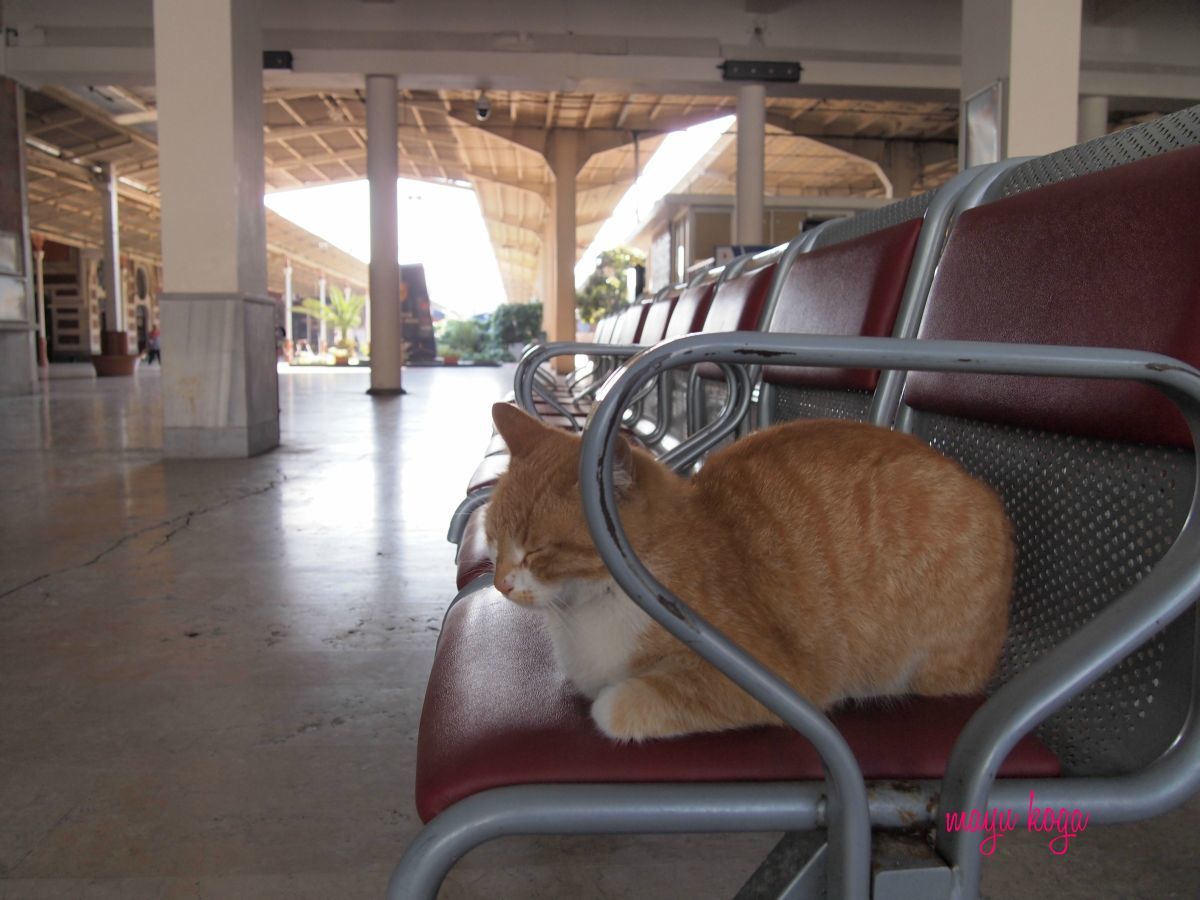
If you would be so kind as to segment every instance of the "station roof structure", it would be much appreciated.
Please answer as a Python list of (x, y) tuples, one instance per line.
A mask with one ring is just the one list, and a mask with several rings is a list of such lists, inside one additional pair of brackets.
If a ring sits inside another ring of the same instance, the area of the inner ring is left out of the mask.
[[(548, 226), (553, 175), (543, 153), (551, 129), (580, 129), (590, 155), (577, 176), (576, 251), (584, 249), (667, 133), (734, 111), (736, 88), (717, 71), (721, 60), (769, 57), (803, 62), (802, 82), (767, 90), (765, 180), (767, 197), (882, 197), (935, 187), (956, 170), (961, 71), (961, 0), (663, 0), (655, 4), (618, 0), (603, 4), (453, 0), (434, 5), (382, 0), (261, 0), (263, 47), (286, 50), (293, 67), (264, 73), (263, 110), (266, 190), (275, 191), (365, 178), (366, 142), (363, 72), (397, 72), (400, 89), (398, 120), (399, 175), (475, 188), (510, 301), (535, 296)], [(146, 0), (107, 0), (87, 5), (58, 0), (4, 0), (7, 72), (27, 86), (32, 229), (87, 244), (97, 240), (98, 204), (86, 196), (89, 166), (111, 161), (119, 174), (125, 246), (157, 256), (158, 169), (152, 4)], [(1200, 70), (1193, 51), (1200, 23), (1193, 0), (1088, 0), (1084, 5), (1079, 92), (1110, 98), (1111, 124), (1179, 108), (1200, 94)], [(268, 213), (271, 288), (279, 287), (280, 258), (365, 284), (366, 266)], [(734, 195), (735, 142), (727, 136), (673, 192), (695, 196)], [(492, 112), (485, 122), (476, 119), (475, 104), (485, 90)]]
[[(475, 120), (476, 90), (403, 91), (399, 107), (399, 176), (475, 188), (510, 300), (528, 300), (534, 293), (553, 177), (537, 145), (551, 128), (582, 129), (606, 147), (589, 158), (578, 175), (577, 246), (583, 251), (668, 132), (733, 113), (734, 97), (720, 96), (489, 91), (493, 111), (485, 124)], [(85, 246), (99, 246), (101, 222), (92, 175), (104, 162), (114, 165), (119, 178), (122, 242), (127, 250), (158, 259), (159, 178), (153, 87), (45, 87), (27, 94), (27, 132), (31, 228), (50, 237)], [(878, 164), (851, 151), (855, 146), (906, 141), (923, 145), (929, 161), (922, 166), (920, 189), (934, 186), (954, 174), (957, 111), (950, 103), (768, 98), (767, 193), (772, 196), (885, 196), (888, 190)], [(363, 91), (270, 89), (264, 93), (265, 180), (269, 192), (366, 178), (366, 123)], [(360, 286), (366, 283), (366, 265), (268, 210), (268, 245), (272, 290), (281, 288), (281, 257), (290, 257), (294, 265)], [(685, 180), (685, 190), (707, 194), (734, 194), (735, 146), (728, 135)]]

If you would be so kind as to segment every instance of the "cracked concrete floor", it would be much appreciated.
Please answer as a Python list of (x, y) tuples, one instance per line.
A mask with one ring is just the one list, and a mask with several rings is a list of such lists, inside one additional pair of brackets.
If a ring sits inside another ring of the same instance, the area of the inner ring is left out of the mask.
[[(453, 551), (444, 538), (448, 517), (488, 437), (487, 408), (512, 376), (509, 370), (409, 370), (402, 400), (371, 401), (364, 372), (297, 372), (281, 377), (284, 447), (251, 461), (163, 462), (157, 370), (124, 380), (53, 381), (39, 397), (0, 400), (0, 898), (380, 898), (391, 867), (418, 827), (411, 800), (416, 724), (441, 614), (453, 591)], [(453, 871), (443, 898), (729, 897), (774, 841), (775, 835), (508, 839), (474, 851)], [(986, 872), (989, 897), (1018, 898), (1052, 891), (1064, 897), (1200, 896), (1200, 867), (1192, 850), (1200, 804), (1194, 803), (1152, 824), (1089, 830), (1064, 858), (1052, 857), (1039, 842), (1009, 834)]]

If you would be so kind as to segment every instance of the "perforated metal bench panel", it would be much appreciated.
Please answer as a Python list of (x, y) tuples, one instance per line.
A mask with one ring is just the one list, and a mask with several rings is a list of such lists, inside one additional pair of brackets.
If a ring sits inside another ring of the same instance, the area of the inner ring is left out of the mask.
[(933, 192), (927, 192), (892, 203), (878, 209), (834, 221), (825, 226), (817, 237), (813, 249), (818, 249), (854, 239), (895, 226), (915, 218), (923, 217), (933, 198)]
[(784, 386), (775, 386), (771, 388), (772, 405), (771, 410), (772, 422), (783, 422), (798, 419), (833, 419), (865, 421), (871, 404), (872, 396), (870, 392)]
[(1188, 146), (1200, 144), (1200, 107), (1190, 107), (1167, 116), (1044, 156), (1032, 159), (1013, 169), (996, 189), (997, 195), (1006, 197), (1089, 173), (1093, 173)]
[[(1116, 443), (925, 413), (914, 415), (913, 431), (998, 490), (1012, 519), (1019, 548), (1010, 629), (997, 684), (1027, 667), (1146, 574), (1169, 547), (1182, 526), (1194, 486), (1194, 463), (1189, 451)], [(1176, 736), (1191, 703), (1190, 678), (1194, 621), (1190, 614), (1153, 639), (1074, 702), (1045, 723), (1038, 735), (1059, 755), (1067, 774), (1108, 774), (1132, 770), (1154, 760)]]

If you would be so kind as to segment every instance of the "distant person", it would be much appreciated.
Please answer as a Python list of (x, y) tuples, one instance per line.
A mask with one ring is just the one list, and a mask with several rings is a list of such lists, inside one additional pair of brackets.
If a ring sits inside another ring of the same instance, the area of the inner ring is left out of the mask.
[(160, 335), (159, 327), (156, 324), (147, 337), (147, 364), (152, 364), (157, 361), (161, 366)]

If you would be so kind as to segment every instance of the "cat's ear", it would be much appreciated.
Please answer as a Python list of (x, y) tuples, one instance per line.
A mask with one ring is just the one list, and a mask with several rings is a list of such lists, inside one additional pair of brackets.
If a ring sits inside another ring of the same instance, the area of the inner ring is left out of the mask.
[(497, 430), (504, 439), (512, 456), (516, 457), (528, 454), (542, 442), (551, 429), (515, 405), (508, 403), (495, 403), (492, 408), (492, 417)]

